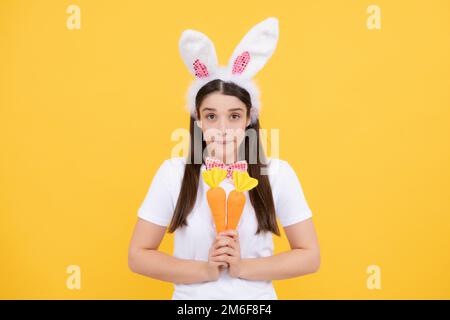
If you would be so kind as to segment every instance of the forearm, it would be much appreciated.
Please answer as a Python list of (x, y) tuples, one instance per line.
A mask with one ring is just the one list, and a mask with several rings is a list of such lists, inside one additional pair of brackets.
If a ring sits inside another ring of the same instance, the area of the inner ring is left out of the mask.
[(278, 280), (296, 277), (316, 272), (318, 270), (320, 263), (320, 257), (317, 250), (303, 249), (293, 249), (292, 250), (266, 257), (256, 258), (241, 259), (241, 265), (239, 278), (250, 280)]
[(208, 262), (204, 261), (181, 259), (172, 256), (158, 250), (142, 249), (137, 249), (129, 254), (129, 266), (132, 271), (136, 273), (156, 279), (169, 282), (187, 284), (209, 281), (208, 266)]

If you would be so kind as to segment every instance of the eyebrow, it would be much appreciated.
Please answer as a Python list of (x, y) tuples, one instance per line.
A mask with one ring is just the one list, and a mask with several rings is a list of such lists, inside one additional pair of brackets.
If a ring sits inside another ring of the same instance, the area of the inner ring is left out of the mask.
[(209, 111), (207, 110), (212, 111), (216, 111), (216, 109), (214, 108), (205, 107), (202, 111)]
[[(237, 107), (239, 108), (234, 108), (227, 110), (231, 112), (234, 111), (245, 111), (243, 110), (245, 109), (241, 108)], [(201, 111), (217, 111), (217, 109), (208, 107), (206, 107)]]

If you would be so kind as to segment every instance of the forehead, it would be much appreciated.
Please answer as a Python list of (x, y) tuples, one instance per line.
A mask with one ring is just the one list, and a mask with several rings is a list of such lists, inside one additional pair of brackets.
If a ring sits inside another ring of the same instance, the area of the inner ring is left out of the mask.
[(206, 108), (210, 109), (214, 109), (217, 111), (227, 111), (230, 109), (234, 109), (238, 108), (244, 111), (246, 110), (246, 105), (238, 98), (234, 96), (228, 95), (223, 94), (219, 92), (213, 92), (205, 97), (200, 106), (200, 111)]

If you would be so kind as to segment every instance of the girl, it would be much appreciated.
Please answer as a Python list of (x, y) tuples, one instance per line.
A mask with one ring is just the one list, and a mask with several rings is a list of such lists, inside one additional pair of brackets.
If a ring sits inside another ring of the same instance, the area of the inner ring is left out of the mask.
[[(278, 299), (271, 281), (285, 279), (316, 272), (320, 264), (319, 246), (312, 220), (312, 214), (305, 199), (300, 182), (288, 162), (280, 159), (266, 158), (260, 145), (259, 128), (259, 105), (257, 88), (250, 78), (262, 67), (272, 54), (278, 37), (278, 21), (274, 18), (269, 18), (253, 28), (238, 46), (227, 68), (217, 66), (214, 49), (209, 39), (198, 31), (188, 30), (183, 33), (180, 44), (183, 59), (197, 78), (189, 90), (190, 132), (190, 149), (188, 157), (176, 157), (163, 162), (156, 173), (138, 213), (138, 218), (129, 248), (129, 267), (134, 272), (153, 278), (174, 283), (175, 288), (172, 299)], [(217, 234), (206, 196), (209, 186), (203, 181), (201, 172), (218, 166), (227, 170), (227, 178), (219, 184), (229, 194), (233, 189), (232, 171), (247, 171), (251, 177), (258, 179), (258, 186), (244, 193), (247, 199), (237, 230), (228, 230)], [(277, 216), (290, 242), (291, 250), (273, 256), (272, 233), (281, 236), (277, 224)], [(175, 232), (173, 256), (161, 252), (157, 249), (166, 231)], [(249, 132), (257, 132), (254, 140)], [(198, 145), (196, 138), (202, 137)]]

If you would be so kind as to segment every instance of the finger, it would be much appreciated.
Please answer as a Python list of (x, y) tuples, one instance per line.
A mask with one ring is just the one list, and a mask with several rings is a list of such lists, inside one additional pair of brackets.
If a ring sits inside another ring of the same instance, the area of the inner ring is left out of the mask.
[(229, 263), (230, 261), (231, 256), (230, 256), (226, 254), (221, 254), (223, 255), (214, 256), (216, 257), (211, 257), (211, 260), (217, 262), (224, 262)]
[(219, 241), (213, 246), (212, 251), (218, 250), (219, 249), (223, 247), (229, 247), (236, 251), (239, 251), (240, 253), (240, 248), (239, 241), (235, 241), (230, 239), (227, 240)]
[(227, 246), (231, 246), (233, 241), (232, 239), (225, 237), (222, 238), (218, 240), (214, 243), (213, 248), (216, 249), (220, 247)]
[(223, 252), (231, 256), (235, 257), (240, 256), (240, 247), (238, 243), (232, 243), (230, 244), (232, 245), (228, 246), (221, 247), (212, 251), (212, 254), (216, 255), (216, 252)]
[(228, 256), (233, 257), (237, 257), (241, 254), (239, 254), (239, 250), (236, 248), (229, 248), (226, 253)]
[(211, 256), (216, 256), (224, 254), (230, 254), (230, 255), (234, 254), (234, 249), (233, 249), (229, 247), (222, 247), (212, 252)]
[(230, 230), (226, 230), (219, 233), (219, 235), (225, 236), (229, 236), (233, 238), (237, 238), (238, 237), (238, 233), (237, 230), (229, 229)]
[(237, 230), (225, 230), (227, 231), (223, 231), (218, 234), (217, 237), (227, 237), (231, 238), (235, 240), (240, 237), (239, 236)]
[(215, 262), (211, 261), (211, 264), (214, 266), (221, 268), (228, 268), (228, 263), (224, 262)]
[(229, 239), (235, 241), (239, 239), (238, 235), (234, 234), (220, 234), (216, 236), (216, 240), (225, 239)]
[[(228, 242), (226, 246), (223, 247), (225, 247), (232, 248), (230, 249), (236, 250), (237, 248), (235, 241), (232, 241)], [(221, 248), (220, 246), (219, 248)]]
[(231, 235), (225, 235), (220, 234), (216, 235), (216, 236), (215, 240), (218, 241), (222, 239), (236, 240), (235, 239), (237, 238), (235, 236)]
[(233, 240), (231, 238), (227, 237), (222, 237), (218, 239), (217, 239), (214, 244), (216, 248), (217, 247), (226, 246), (230, 244)]
[(211, 258), (219, 256), (223, 254), (227, 254), (226, 248), (228, 247), (223, 247), (216, 250), (213, 250), (213, 251), (210, 256)]
[(228, 242), (221, 242), (217, 244), (213, 250), (213, 251), (218, 250), (222, 248), (229, 248), (236, 249), (236, 244), (232, 241)]

